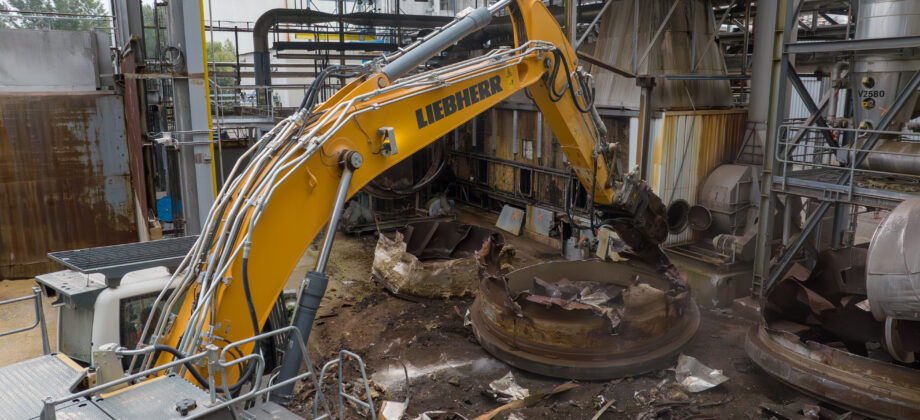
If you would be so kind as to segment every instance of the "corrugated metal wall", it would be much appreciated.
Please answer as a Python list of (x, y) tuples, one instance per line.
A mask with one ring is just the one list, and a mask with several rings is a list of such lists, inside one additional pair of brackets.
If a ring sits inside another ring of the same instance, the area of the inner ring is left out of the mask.
[[(548, 125), (535, 110), (495, 108), (481, 115), (474, 124), (470, 122), (458, 128), (455, 141), (453, 133), (447, 136), (451, 151), (451, 167), (455, 176), (460, 180), (493, 190), (497, 196), (519, 204), (545, 204), (549, 208), (563, 208), (566, 183), (569, 178), (569, 170), (559, 144)], [(608, 129), (608, 139), (621, 142), (624, 146), (628, 145), (629, 122), (627, 118), (602, 117)], [(531, 176), (531, 190), (522, 190), (521, 176)], [(485, 171), (480, 170), (480, 165), (486, 165)], [(517, 135), (513, 135), (516, 127)]]
[(124, 111), (121, 97), (109, 92), (77, 92), (71, 93), (21, 93), (0, 95), (0, 278), (30, 277), (53, 269), (46, 256), (46, 252), (130, 242), (138, 238), (125, 139)]
[[(662, 117), (661, 129), (653, 139), (651, 147), (651, 163), (648, 182), (666, 205), (677, 199), (683, 199), (692, 205), (697, 203), (699, 186), (710, 172), (721, 164), (730, 162), (735, 156), (742, 140), (746, 118), (746, 110), (711, 110), (707, 111), (677, 112), (665, 112)], [(689, 229), (678, 235), (670, 235), (664, 245), (668, 246), (683, 244), (693, 241), (693, 231)]]

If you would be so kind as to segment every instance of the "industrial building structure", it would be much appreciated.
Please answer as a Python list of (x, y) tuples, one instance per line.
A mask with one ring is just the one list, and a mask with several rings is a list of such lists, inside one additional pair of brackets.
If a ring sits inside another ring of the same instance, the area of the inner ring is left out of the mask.
[[(4, 8), (0, 17), (0, 347), (13, 350), (0, 364), (0, 412), (11, 418), (312, 418), (453, 419), (920, 418), (920, 237), (912, 234), (920, 214), (920, 0), (470, 0), (168, 1), (112, 0), (101, 15)], [(56, 29), (61, 21), (86, 22), (79, 30)]]

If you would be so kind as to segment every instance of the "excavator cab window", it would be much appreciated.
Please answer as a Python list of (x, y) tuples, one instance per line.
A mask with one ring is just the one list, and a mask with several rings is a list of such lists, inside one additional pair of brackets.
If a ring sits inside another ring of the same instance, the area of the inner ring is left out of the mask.
[[(135, 348), (140, 340), (147, 319), (160, 292), (154, 292), (121, 299), (119, 305), (119, 344), (127, 348)], [(168, 294), (162, 299), (156, 310), (155, 316), (159, 317), (162, 308), (172, 291), (171, 288)], [(129, 368), (130, 358), (123, 358), (122, 361), (125, 369)], [(181, 305), (174, 305), (173, 313), (177, 314)]]

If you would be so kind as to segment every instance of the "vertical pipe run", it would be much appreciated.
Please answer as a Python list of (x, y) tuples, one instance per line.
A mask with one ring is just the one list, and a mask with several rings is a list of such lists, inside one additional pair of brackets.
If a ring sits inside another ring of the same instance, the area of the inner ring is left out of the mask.
[[(195, 164), (194, 147), (179, 147), (179, 171), (178, 178), (181, 186), (182, 218), (185, 223), (185, 234), (194, 234), (200, 232), (200, 223), (198, 211), (198, 192), (195, 177)], [(176, 137), (180, 143), (191, 142), (191, 135), (187, 133), (192, 130), (189, 88), (188, 78), (173, 78), (173, 101)], [(170, 45), (179, 49), (185, 54), (184, 10), (181, 2), (169, 2), (167, 6), (168, 17), (167, 26)], [(181, 73), (187, 69), (176, 69)], [(173, 215), (174, 219), (179, 215)]]
[(471, 144), (474, 149), (477, 145), (477, 140), (478, 120), (478, 116), (475, 118), (473, 118), (471, 124), (472, 124), (471, 133)]
[(494, 107), (491, 110), (491, 149), (493, 153), (496, 151), (497, 139), (497, 113)]
[(564, 12), (565, 20), (565, 32), (570, 45), (576, 45), (577, 10), (577, 5), (576, 0), (566, 0)]
[(641, 87), (640, 94), (639, 124), (638, 141), (640, 142), (641, 152), (638, 158), (640, 169), (641, 179), (648, 179), (650, 171), (648, 167), (650, 160), (648, 155), (649, 153), (652, 105), (652, 90), (655, 85), (654, 77), (642, 76), (636, 78), (636, 84)]
[(791, 196), (787, 196), (787, 198), (784, 209), (783, 219), (782, 242), (784, 246), (788, 245), (791, 235), (792, 213)]
[(36, 318), (39, 324), (44, 354), (47, 355), (51, 353), (44, 314), (42, 306), (41, 292), (39, 287), (32, 287), (33, 296), (35, 303)]
[(512, 117), (512, 153), (516, 159), (518, 152), (518, 109), (514, 109)]
[(634, 9), (633, 36), (633, 44), (632, 67), (632, 74), (638, 74), (638, 36), (639, 14), (639, 8), (640, 0), (634, 0), (633, 11)]
[(542, 155), (543, 123), (543, 118), (542, 113), (538, 112), (537, 115), (537, 127), (536, 131), (537, 135), (537, 148), (536, 155), (537, 159), (542, 159)]

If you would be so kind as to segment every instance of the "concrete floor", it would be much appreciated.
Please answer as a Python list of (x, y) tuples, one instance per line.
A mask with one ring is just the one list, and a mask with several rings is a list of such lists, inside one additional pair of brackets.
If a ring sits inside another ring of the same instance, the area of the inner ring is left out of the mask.
[[(38, 327), (32, 330), (0, 338), (0, 366), (6, 365), (28, 359), (42, 354), (42, 341), (40, 331)], [(35, 320), (34, 301), (30, 300), (6, 305), (0, 307), (0, 333), (31, 325)], [(26, 280), (0, 280), (0, 301), (33, 294), (32, 287), (37, 285), (33, 278)], [(56, 350), (57, 324), (57, 309), (51, 307), (49, 299), (43, 299), (43, 309), (45, 315), (48, 335), (52, 352)]]
[[(441, 366), (443, 359), (484, 360), (487, 372), (459, 368), (436, 374), (427, 373), (412, 381), (417, 393), (410, 413), (417, 414), (427, 409), (448, 407), (468, 415), (475, 415), (496, 405), (480, 395), (483, 384), (507, 372), (509, 368), (483, 351), (462, 325), (462, 319), (456, 316), (472, 303), (470, 299), (412, 302), (393, 298), (369, 280), (375, 240), (374, 235), (350, 236), (339, 233), (327, 269), (331, 279), (316, 328), (309, 345), (314, 364), (321, 364), (339, 349), (348, 348), (366, 357), (370, 376), (384, 383), (392, 362), (390, 352), (392, 348), (422, 367)], [(720, 311), (704, 311), (701, 330), (686, 351), (714, 367), (723, 369), (733, 379), (726, 385), (699, 398), (705, 402), (732, 401), (710, 414), (757, 418), (760, 403), (785, 404), (805, 397), (779, 383), (749, 363), (742, 347), (742, 337), (751, 324)], [(622, 401), (605, 418), (635, 417), (640, 407), (631, 401), (633, 393), (652, 387), (667, 374), (660, 372), (654, 375), (641, 376), (618, 385), (591, 382), (568, 398), (563, 409), (557, 404), (519, 413), (530, 418), (557, 416), (561, 418), (579, 418), (594, 412), (589, 398), (605, 393)], [(43, 351), (38, 329), (0, 339), (0, 366), (38, 356)], [(556, 250), (526, 238), (506, 236), (518, 251), (514, 266), (519, 267), (562, 258)], [(0, 332), (30, 325), (34, 320), (34, 308), (31, 302), (22, 302), (0, 308)], [(0, 280), (0, 300), (29, 295), (35, 280)], [(297, 290), (305, 273), (314, 265), (317, 249), (311, 248), (306, 253), (287, 282), (286, 289)], [(875, 227), (887, 214), (864, 213), (859, 216), (857, 243), (869, 240)], [(512, 369), (525, 385), (537, 390), (558, 385), (558, 381)], [(57, 310), (44, 298), (43, 303), (52, 351), (56, 348)], [(496, 216), (467, 211), (460, 215), (459, 221), (491, 227)], [(391, 394), (400, 394), (399, 385), (390, 384)], [(300, 409), (308, 408), (308, 398), (303, 398)], [(442, 399), (445, 392), (453, 395), (449, 402)], [(458, 378), (461, 384), (460, 389), (454, 384)]]

